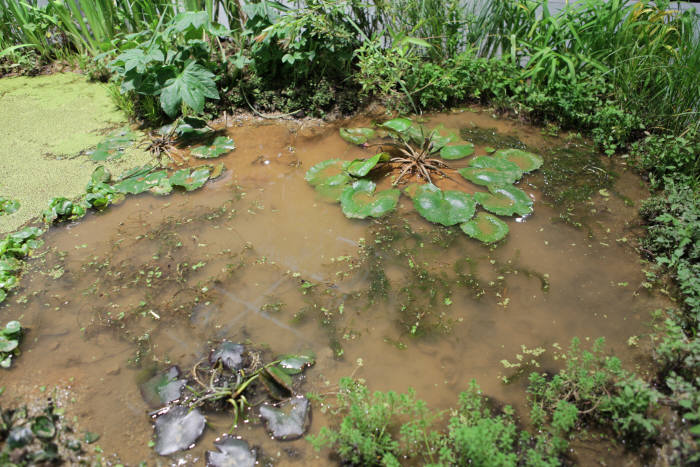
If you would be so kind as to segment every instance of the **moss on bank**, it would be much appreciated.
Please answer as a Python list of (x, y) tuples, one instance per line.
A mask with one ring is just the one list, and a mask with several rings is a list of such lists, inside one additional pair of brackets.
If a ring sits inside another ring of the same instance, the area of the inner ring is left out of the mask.
[[(21, 203), (20, 210), (10, 215), (0, 216), (0, 233), (12, 231), (41, 214), (53, 197), (60, 196), (74, 198), (83, 193), (96, 164), (83, 152), (101, 141), (109, 130), (126, 124), (125, 116), (115, 108), (103, 85), (88, 82), (84, 76), (72, 72), (36, 77), (5, 78), (0, 80), (0, 146), (0, 195), (17, 200)], [(119, 159), (102, 164), (115, 174), (151, 160), (150, 154), (132, 149)]]

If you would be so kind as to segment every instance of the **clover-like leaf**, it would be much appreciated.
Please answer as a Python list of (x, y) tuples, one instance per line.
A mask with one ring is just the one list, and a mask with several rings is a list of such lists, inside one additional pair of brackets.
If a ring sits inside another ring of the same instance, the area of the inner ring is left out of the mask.
[(345, 174), (345, 170), (350, 162), (339, 159), (331, 159), (329, 160), (323, 161), (315, 165), (308, 170), (305, 175), (305, 180), (313, 186), (326, 182), (330, 178), (341, 174)]
[(474, 198), (487, 210), (494, 214), (510, 216), (516, 214), (523, 216), (531, 213), (533, 209), (533, 202), (525, 192), (514, 186), (489, 186), (490, 193), (478, 192), (474, 194)]
[(341, 138), (348, 142), (353, 144), (360, 145), (365, 143), (371, 138), (375, 136), (375, 130), (368, 128), (340, 128), (339, 132)]
[(463, 232), (469, 236), (485, 243), (491, 243), (500, 240), (506, 236), (509, 230), (507, 224), (491, 214), (480, 212), (475, 218), (460, 225)]
[(190, 172), (190, 169), (183, 169), (179, 170), (172, 175), (169, 180), (171, 185), (184, 188), (188, 191), (192, 191), (203, 186), (209, 178), (210, 170), (208, 167), (202, 167)]
[(384, 162), (390, 159), (389, 153), (381, 152), (367, 159), (354, 159), (346, 168), (347, 172), (352, 175), (358, 177), (365, 177), (380, 161)]
[(457, 145), (445, 146), (440, 150), (440, 155), (442, 159), (449, 160), (457, 160), (469, 156), (474, 153), (474, 145), (471, 143), (466, 143)]
[(351, 185), (345, 188), (340, 197), (341, 205), (343, 213), (349, 218), (354, 218), (363, 219), (367, 217), (379, 217), (391, 211), (396, 207), (401, 192), (397, 189), (390, 189), (379, 192), (375, 192), (376, 188), (376, 184), (368, 180), (358, 180)]
[(445, 226), (449, 226), (464, 222), (472, 218), (475, 212), (476, 206), (476, 202), (469, 194), (459, 191), (443, 191), (434, 185), (430, 184), (426, 184), (417, 189), (413, 198), (415, 208), (424, 218), (431, 222), (440, 224)]
[(522, 177), (522, 172), (517, 165), (509, 161), (488, 156), (480, 156), (470, 160), (470, 166), (457, 170), (461, 175), (468, 180), (476, 184), (489, 186), (490, 185), (511, 185)]
[(523, 173), (528, 173), (538, 169), (542, 166), (543, 162), (542, 157), (536, 154), (518, 149), (505, 149), (496, 151), (493, 157), (509, 161), (518, 166)]
[(235, 145), (233, 139), (222, 136), (217, 136), (210, 146), (199, 146), (192, 148), (191, 153), (195, 158), (215, 158), (220, 156), (235, 149)]

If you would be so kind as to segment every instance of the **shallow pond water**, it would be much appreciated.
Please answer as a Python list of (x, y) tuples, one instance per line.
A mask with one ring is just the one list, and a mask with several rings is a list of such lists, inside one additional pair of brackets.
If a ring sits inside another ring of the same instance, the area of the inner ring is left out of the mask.
[[(371, 389), (404, 391), (411, 387), (434, 408), (450, 408), (473, 377), (486, 394), (525, 413), (524, 378), (502, 379), (518, 371), (503, 364), (532, 358), (522, 349), (547, 349), (539, 358), (542, 370), (559, 368), (551, 353), (557, 346), (566, 347), (575, 335), (585, 340), (605, 337), (609, 347), (629, 366), (639, 362), (627, 339), (646, 332), (651, 311), (666, 305), (665, 299), (638, 287), (644, 279), (637, 253), (628, 245), (636, 220), (635, 202), (646, 195), (641, 181), (623, 168), (590, 154), (575, 141), (542, 136), (538, 130), (473, 112), (425, 116), (428, 123), (457, 129), (492, 128), (491, 133), (509, 136), (503, 144), (519, 141), (545, 158), (544, 170), (525, 177), (518, 185), (535, 198), (534, 214), (525, 219), (509, 220), (510, 233), (503, 243), (493, 248), (468, 238), (458, 230), (432, 226), (418, 216), (407, 197), (400, 198), (398, 212), (378, 221), (346, 220), (338, 206), (318, 199), (303, 177), (309, 167), (332, 156), (349, 160), (370, 152), (340, 140), (336, 126), (273, 122), (250, 123), (228, 129), (238, 148), (221, 159), (229, 170), (197, 192), (160, 197), (141, 195), (74, 224), (53, 228), (44, 237), (46, 244), (22, 280), (22, 285), (1, 308), (4, 320), (19, 318), (29, 330), (20, 359), (1, 375), (6, 400), (20, 401), (47, 396), (54, 387), (71, 390), (68, 411), (82, 428), (101, 434), (100, 448), (129, 464), (203, 463), (203, 451), (213, 449), (213, 440), (231, 428), (230, 416), (211, 416), (204, 436), (191, 451), (159, 458), (149, 446), (153, 426), (138, 386), (158, 369), (174, 363), (186, 369), (207, 355), (212, 343), (224, 339), (250, 343), (273, 356), (310, 349), (318, 355), (316, 365), (306, 371), (301, 392), (331, 393), (340, 378), (352, 374), (364, 378)], [(333, 465), (326, 452), (315, 453), (304, 440), (281, 442), (270, 440), (254, 415), (234, 431), (278, 465)], [(563, 201), (554, 195), (582, 181), (553, 176), (562, 151), (574, 151), (587, 161), (581, 167), (599, 183), (581, 199)], [(315, 404), (310, 433), (329, 422)], [(475, 144), (477, 156), (495, 140)], [(342, 126), (356, 126), (369, 123), (362, 117)]]

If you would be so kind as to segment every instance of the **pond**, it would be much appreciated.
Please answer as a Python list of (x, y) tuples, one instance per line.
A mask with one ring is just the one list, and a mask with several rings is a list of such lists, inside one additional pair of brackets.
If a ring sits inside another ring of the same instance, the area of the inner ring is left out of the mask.
[[(272, 356), (312, 350), (317, 363), (304, 372), (300, 393), (332, 394), (341, 376), (363, 377), (372, 390), (414, 390), (434, 408), (450, 408), (473, 378), (487, 395), (526, 414), (524, 371), (537, 368), (528, 361), (536, 359), (542, 372), (562, 366), (552, 355), (578, 335), (584, 342), (605, 336), (608, 347), (628, 365), (645, 364), (629, 339), (647, 333), (651, 311), (668, 305), (666, 299), (639, 286), (645, 279), (636, 251), (629, 245), (637, 222), (635, 202), (647, 196), (643, 182), (623, 165), (595, 154), (579, 137), (544, 136), (539, 129), (491, 117), (487, 112), (465, 110), (424, 116), (427, 124), (459, 129), (462, 136), (474, 142), (477, 156), (488, 147), (525, 147), (545, 158), (542, 170), (526, 175), (518, 185), (534, 199), (534, 214), (507, 221), (511, 233), (497, 246), (483, 244), (464, 235), (459, 229), (436, 226), (419, 217), (408, 198), (400, 198), (397, 212), (378, 220), (348, 220), (337, 205), (320, 200), (303, 176), (317, 162), (335, 157), (349, 160), (374, 154), (369, 149), (345, 143), (338, 135), (338, 127), (367, 126), (368, 116), (333, 124), (260, 121), (234, 125), (226, 130), (238, 147), (221, 159), (228, 170), (200, 190), (161, 197), (143, 194), (72, 224), (51, 229), (16, 292), (2, 306), (4, 320), (19, 319), (29, 330), (21, 356), (2, 378), (6, 400), (24, 402), (49, 397), (57, 387), (80, 428), (101, 434), (99, 447), (127, 464), (203, 463), (204, 451), (213, 449), (214, 440), (231, 429), (231, 415), (208, 415), (208, 426), (194, 449), (160, 458), (153, 449), (152, 407), (145, 402), (139, 387), (157, 371), (169, 367), (192, 368), (221, 339), (248, 344)], [(253, 409), (249, 421), (232, 430), (277, 465), (332, 465), (327, 452), (316, 453), (304, 439), (283, 442), (270, 439)], [(332, 422), (314, 402), (310, 434)], [(603, 449), (580, 456), (611, 456)]]

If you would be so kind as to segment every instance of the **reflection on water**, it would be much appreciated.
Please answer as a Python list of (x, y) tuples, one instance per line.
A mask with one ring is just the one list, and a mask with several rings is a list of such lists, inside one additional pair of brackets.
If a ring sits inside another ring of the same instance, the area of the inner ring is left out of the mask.
[[(83, 428), (101, 433), (100, 447), (130, 464), (144, 460), (168, 464), (168, 458), (157, 459), (148, 445), (153, 431), (138, 385), (158, 367), (174, 363), (186, 368), (206, 355), (212, 342), (223, 339), (252, 343), (277, 355), (313, 348), (319, 360), (305, 375), (304, 391), (329, 392), (338, 379), (355, 371), (374, 389), (404, 391), (411, 386), (436, 409), (451, 406), (473, 377), (490, 396), (525, 410), (522, 378), (504, 385), (501, 378), (512, 373), (501, 364), (527, 348), (566, 346), (572, 337), (593, 338), (604, 335), (613, 351), (626, 360), (634, 359), (626, 345), (628, 337), (645, 332), (649, 311), (664, 305), (663, 299), (636, 289), (643, 279), (636, 254), (626, 243), (636, 210), (624, 201), (645, 196), (638, 180), (618, 166), (619, 177), (612, 196), (605, 191), (577, 203), (579, 229), (543, 192), (547, 180), (535, 173), (518, 184), (536, 199), (534, 214), (526, 219), (508, 220), (511, 233), (502, 245), (492, 248), (469, 239), (458, 230), (427, 225), (413, 210), (410, 200), (402, 196), (397, 213), (378, 221), (346, 220), (338, 206), (320, 201), (302, 178), (307, 168), (331, 156), (347, 159), (366, 156), (369, 150), (348, 145), (337, 136), (337, 128), (306, 128), (295, 123), (246, 125), (229, 130), (238, 148), (223, 159), (228, 169), (224, 176), (197, 192), (164, 197), (138, 196), (74, 225), (54, 228), (45, 236), (47, 251), (33, 262), (20, 288), (2, 309), (5, 320), (19, 318), (30, 330), (22, 356), (2, 380), (9, 401), (41, 397), (40, 386), (69, 388), (74, 399), (67, 409)], [(554, 138), (545, 139), (535, 131), (473, 112), (432, 116), (429, 121), (450, 128), (494, 128), (544, 155), (546, 170), (560, 146), (573, 145)], [(255, 418), (234, 431), (279, 464), (329, 465), (326, 453), (314, 453), (304, 440), (280, 443), (269, 440)], [(200, 462), (215, 438), (230, 429), (230, 417), (214, 416), (198, 448), (175, 457)], [(311, 431), (329, 421), (316, 409)], [(542, 365), (554, 369), (557, 363), (543, 354)], [(477, 144), (476, 156), (484, 154), (484, 147)]]

